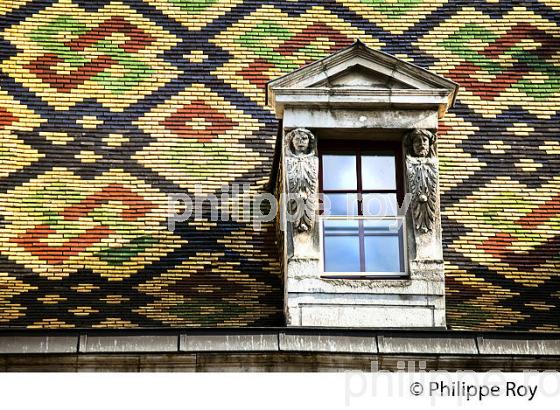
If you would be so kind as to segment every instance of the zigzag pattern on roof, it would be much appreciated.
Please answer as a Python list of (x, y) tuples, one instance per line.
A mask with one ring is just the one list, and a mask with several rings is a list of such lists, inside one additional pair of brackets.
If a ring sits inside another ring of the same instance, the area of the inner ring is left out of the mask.
[(381, 0), (271, 1), (241, 0), (7, 0), (0, 7), (0, 327), (61, 328), (203, 326), (266, 326), (283, 324), (283, 284), (272, 223), (255, 230), (242, 216), (229, 222), (187, 221), (171, 233), (166, 226), (167, 194), (201, 192), (218, 195), (227, 184), (249, 184), (246, 199), (264, 190), (271, 168), (277, 122), (264, 102), (266, 82), (360, 39), (369, 45), (458, 81), (462, 85), (456, 105), (443, 120), (439, 136), (448, 322), (452, 329), (560, 330), (560, 128), (560, 32), (559, 3), (555, 0), (469, 2), (460, 0), (390, 2)]

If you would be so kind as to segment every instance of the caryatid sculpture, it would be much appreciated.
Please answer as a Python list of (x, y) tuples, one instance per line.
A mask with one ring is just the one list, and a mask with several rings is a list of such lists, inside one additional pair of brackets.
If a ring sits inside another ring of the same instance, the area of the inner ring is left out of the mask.
[(420, 129), (414, 129), (407, 134), (405, 140), (407, 152), (407, 156), (406, 165), (410, 192), (412, 195), (411, 207), (412, 205), (412, 215), (415, 229), (421, 233), (425, 233), (432, 231), (435, 221), (436, 216), (437, 198), (438, 168), (435, 145), (436, 135), (428, 130)]
[(287, 207), (294, 229), (294, 233), (310, 232), (314, 226), (316, 214), (317, 202), (318, 178), (318, 161), (316, 153), (316, 141), (314, 136), (309, 130), (301, 128), (297, 128), (286, 134), (286, 146), (285, 148), (289, 198), (287, 203)]

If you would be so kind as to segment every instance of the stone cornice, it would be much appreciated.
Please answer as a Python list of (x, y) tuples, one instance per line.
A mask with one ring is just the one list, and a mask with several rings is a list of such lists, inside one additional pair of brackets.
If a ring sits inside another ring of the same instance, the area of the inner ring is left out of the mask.
[(160, 330), (119, 330), (81, 331), (77, 330), (57, 331), (19, 331), (13, 330), (0, 332), (0, 355), (15, 354), (77, 354), (110, 353), (235, 352), (315, 352), (393, 354), (438, 355), (444, 354), (477, 356), (493, 355), (528, 356), (560, 356), (560, 333), (498, 332), (478, 332), (431, 330), (382, 330), (362, 329), (356, 330), (291, 328), (244, 328), (240, 329)]

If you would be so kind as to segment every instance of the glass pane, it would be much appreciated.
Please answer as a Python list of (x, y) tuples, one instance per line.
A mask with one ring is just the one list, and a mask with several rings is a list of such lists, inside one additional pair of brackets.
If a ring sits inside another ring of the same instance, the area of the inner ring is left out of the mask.
[(356, 164), (356, 159), (355, 155), (322, 155), (323, 177), (323, 190), (353, 190), (357, 189)]
[(324, 236), (324, 256), (325, 266), (324, 268), (326, 272), (360, 272), (359, 239), (357, 236)]
[(403, 271), (401, 264), (401, 251), (399, 237), (397, 236), (367, 236), (364, 238), (365, 242), (365, 256), (366, 272), (389, 272), (394, 273)]
[(325, 272), (360, 272), (360, 264), (358, 226), (359, 222), (356, 220), (324, 220), (324, 240), (323, 244), (324, 248)]
[(386, 194), (363, 194), (362, 207), (363, 211), (363, 215), (384, 217), (385, 216), (393, 216), (397, 215), (397, 198), (395, 193), (388, 193)]
[(323, 209), (323, 213), (326, 215), (335, 215), (339, 216), (346, 215), (358, 215), (357, 198), (357, 194), (324, 194)]
[(368, 219), (364, 220), (364, 229), (365, 235), (377, 235), (382, 234), (401, 235), (403, 228), (402, 223), (402, 219), (398, 218), (390, 219)]
[(324, 236), (347, 235), (352, 235), (357, 236), (359, 232), (359, 220), (332, 219), (324, 220), (323, 228), (324, 232)]
[(361, 163), (362, 173), (362, 188), (366, 190), (387, 190), (396, 189), (395, 157), (392, 155), (363, 155)]

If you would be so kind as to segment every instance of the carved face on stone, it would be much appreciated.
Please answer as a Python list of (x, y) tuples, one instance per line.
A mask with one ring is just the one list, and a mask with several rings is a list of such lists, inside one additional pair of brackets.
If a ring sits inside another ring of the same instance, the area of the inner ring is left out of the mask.
[(426, 157), (429, 155), (430, 145), (430, 140), (429, 136), (425, 133), (419, 132), (415, 132), (413, 136), (412, 146), (413, 148), (414, 154), (420, 157)]
[(414, 129), (407, 134), (405, 141), (409, 155), (426, 158), (435, 156), (435, 134), (428, 130), (424, 129)]
[(302, 132), (297, 132), (294, 136), (292, 140), (292, 144), (294, 151), (296, 155), (300, 154), (304, 154), (308, 151), (309, 145), (310, 142), (309, 137), (306, 133)]
[(286, 134), (287, 147), (290, 154), (297, 156), (301, 156), (315, 153), (315, 138), (313, 134), (308, 130), (304, 128), (296, 128)]

